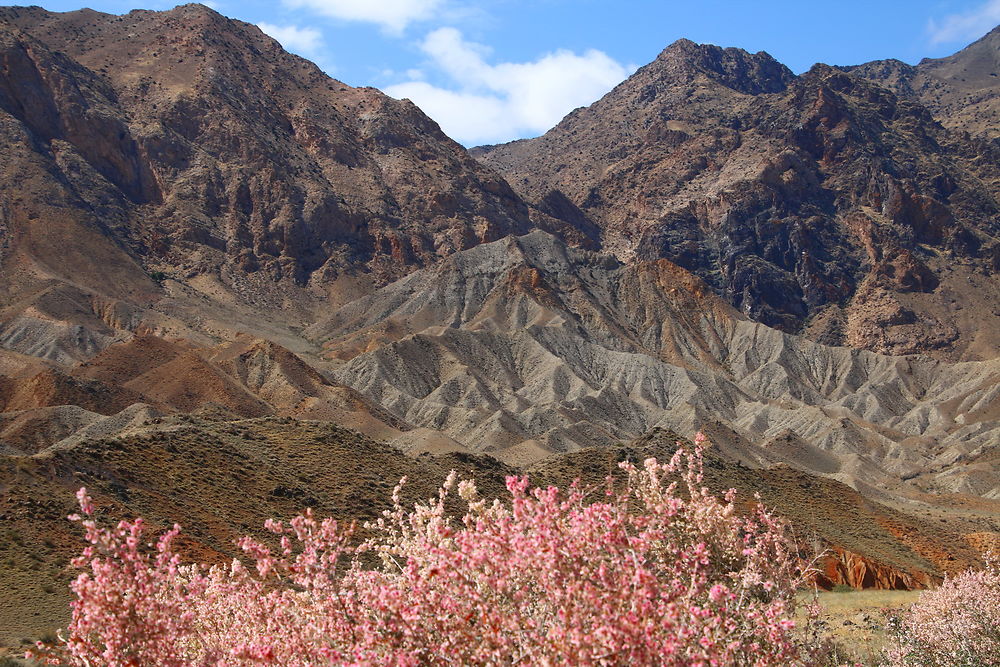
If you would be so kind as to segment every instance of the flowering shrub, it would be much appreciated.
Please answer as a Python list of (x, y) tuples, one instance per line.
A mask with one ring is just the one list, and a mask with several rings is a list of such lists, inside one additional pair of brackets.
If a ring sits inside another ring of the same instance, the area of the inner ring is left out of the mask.
[[(79, 491), (82, 520), (90, 544), (74, 563), (83, 570), (73, 585), (76, 598), (66, 640), (58, 646), (40, 646), (34, 657), (76, 665), (556, 665), (630, 665), (813, 664), (822, 658), (817, 643), (809, 644), (793, 620), (796, 588), (805, 577), (785, 525), (759, 505), (748, 516), (736, 514), (733, 490), (718, 500), (701, 486), (701, 448), (705, 438), (699, 435), (695, 452), (678, 451), (668, 465), (649, 458), (641, 469), (623, 462), (628, 482), (617, 491), (610, 480), (604, 489), (529, 489), (527, 478), (507, 478), (508, 501), (484, 501), (473, 484), (450, 475), (436, 498), (405, 510), (395, 489), (392, 509), (368, 527), (372, 536), (362, 541), (332, 519), (318, 520), (309, 511), (287, 523), (267, 521), (276, 548), (246, 537), (239, 544), (254, 566), (234, 561), (230, 567), (182, 566), (172, 547), (177, 525), (153, 543), (145, 543), (141, 518), (109, 528), (97, 526), (86, 490)], [(444, 502), (456, 490), (468, 509), (462, 520), (452, 519)]]
[(979, 571), (969, 570), (947, 580), (937, 589), (923, 592), (907, 612), (891, 621), (893, 640), (887, 651), (888, 663), (894, 666), (1000, 666), (1000, 565), (995, 561), (988, 561), (986, 569)]

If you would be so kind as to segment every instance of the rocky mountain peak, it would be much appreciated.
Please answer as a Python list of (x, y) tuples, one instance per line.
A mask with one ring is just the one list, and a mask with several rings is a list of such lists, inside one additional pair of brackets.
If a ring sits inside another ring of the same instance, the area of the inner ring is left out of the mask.
[(1000, 26), (996, 26), (992, 31), (955, 54), (942, 58), (922, 60), (916, 67), (932, 71), (940, 78), (949, 79), (959, 84), (966, 84), (961, 88), (970, 88), (974, 85), (994, 87), (1000, 84)]
[(1000, 25), (992, 31), (955, 54), (941, 58), (924, 58), (916, 67), (890, 60), (870, 62), (847, 69), (893, 91), (902, 98), (917, 101), (928, 108), (943, 125), (988, 139), (1000, 139), (1000, 125), (996, 122), (1000, 108)]
[(99, 214), (95, 220), (134, 263), (162, 275), (217, 275), (243, 298), (273, 298), (274, 282), (300, 287), (334, 280), (346, 274), (366, 274), (377, 283), (391, 280), (454, 251), (530, 229), (529, 210), (498, 174), (478, 164), (412, 103), (395, 100), (372, 88), (354, 88), (328, 77), (312, 63), (288, 53), (255, 26), (227, 18), (203, 5), (187, 4), (165, 12), (138, 10), (119, 16), (84, 10), (57, 14), (38, 8), (0, 8), (0, 22), (11, 35), (25, 33), (36, 46), (11, 53), (20, 70), (0, 73), (0, 108), (33, 136), (53, 144), (54, 151), (42, 147), (22, 164), (13, 158), (10, 169), (27, 169), (40, 160), (49, 164), (33, 184), (42, 194), (35, 201), (55, 200), (59, 189), (70, 200), (84, 192), (96, 201), (64, 205)]
[(710, 44), (699, 44), (687, 39), (680, 39), (664, 49), (648, 67), (660, 74), (675, 79), (700, 73), (721, 84), (736, 91), (748, 94), (776, 93), (785, 90), (795, 76), (788, 68), (763, 51), (753, 54), (738, 48), (725, 48)]
[(944, 60), (963, 60), (967, 61), (974, 57), (985, 57), (994, 61), (997, 56), (997, 50), (1000, 49), (1000, 25), (998, 25), (980, 38), (971, 43), (956, 53), (942, 58), (926, 58), (922, 59), (921, 64), (928, 62), (932, 62)]
[[(501, 171), (530, 203), (558, 190), (600, 229), (602, 246), (625, 261), (665, 258), (697, 274), (747, 317), (792, 333), (809, 331), (820, 340), (894, 353), (933, 351), (960, 355), (978, 345), (987, 322), (972, 323), (954, 315), (948, 304), (961, 298), (992, 323), (995, 287), (965, 288), (990, 271), (994, 249), (1000, 244), (993, 219), (1000, 205), (992, 185), (1000, 176), (995, 164), (981, 158), (994, 149), (943, 130), (930, 109), (911, 97), (889, 90), (861, 72), (819, 64), (797, 78), (769, 56), (680, 40), (591, 107), (576, 112), (540, 138), (482, 151), (477, 158)], [(886, 63), (885, 69), (905, 79), (904, 64)]]

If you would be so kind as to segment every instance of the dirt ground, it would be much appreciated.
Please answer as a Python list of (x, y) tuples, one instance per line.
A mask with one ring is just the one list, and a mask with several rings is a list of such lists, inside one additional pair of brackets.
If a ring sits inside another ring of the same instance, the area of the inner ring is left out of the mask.
[[(921, 591), (852, 590), (843, 592), (819, 592), (819, 602), (824, 609), (819, 620), (821, 631), (835, 642), (838, 649), (838, 664), (849, 664), (876, 665), (886, 640), (885, 629), (887, 614), (892, 611), (901, 611), (916, 601)], [(803, 600), (811, 600), (811, 594), (803, 594)]]

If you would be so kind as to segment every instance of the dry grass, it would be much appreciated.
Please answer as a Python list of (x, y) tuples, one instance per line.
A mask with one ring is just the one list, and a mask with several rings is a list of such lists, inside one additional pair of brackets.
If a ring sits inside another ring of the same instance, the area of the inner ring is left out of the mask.
[[(966, 540), (948, 524), (928, 521), (868, 499), (847, 485), (785, 466), (761, 470), (742, 466), (726, 459), (713, 449), (708, 449), (705, 461), (705, 483), (715, 491), (737, 488), (739, 498), (749, 502), (758, 493), (765, 505), (787, 518), (795, 527), (801, 541), (819, 549), (834, 546), (866, 557), (901, 572), (924, 572), (937, 576), (945, 572), (957, 572), (977, 564), (978, 552), (970, 547)], [(588, 483), (600, 483), (606, 475), (617, 473), (617, 462), (626, 458), (639, 462), (650, 455), (665, 460), (674, 452), (677, 436), (669, 431), (660, 431), (624, 447), (594, 448), (548, 458), (529, 469), (534, 482), (564, 486), (578, 476)]]
[(370, 520), (389, 505), (392, 488), (403, 475), (410, 479), (403, 495), (406, 501), (430, 497), (452, 468), (478, 479), (485, 494), (501, 495), (504, 476), (514, 471), (490, 458), (458, 454), (409, 458), (391, 447), (329, 423), (272, 418), (218, 421), (190, 416), (164, 418), (159, 430), (133, 436), (87, 441), (71, 447), (32, 456), (0, 456), (0, 657), (4, 647), (14, 649), (68, 622), (70, 573), (66, 563), (83, 545), (78, 529), (64, 518), (75, 509), (73, 494), (81, 485), (90, 489), (102, 514), (109, 517), (143, 516), (157, 530), (179, 521), (184, 527), (181, 543), (188, 557), (219, 562), (237, 555), (233, 542), (243, 534), (258, 532), (267, 517), (290, 518), (308, 505), (321, 515), (359, 521)]
[[(876, 665), (886, 639), (885, 630), (886, 613), (891, 610), (903, 610), (917, 600), (921, 591), (899, 591), (866, 590), (845, 592), (819, 592), (819, 603), (824, 607), (819, 621), (821, 631), (835, 642), (840, 653), (840, 663), (860, 663), (864, 665)], [(811, 594), (802, 594), (803, 601), (811, 600)]]

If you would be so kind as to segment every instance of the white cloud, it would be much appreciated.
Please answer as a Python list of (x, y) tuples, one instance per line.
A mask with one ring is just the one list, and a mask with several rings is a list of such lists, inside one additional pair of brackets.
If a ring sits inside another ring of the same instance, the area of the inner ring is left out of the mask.
[(410, 23), (430, 18), (444, 5), (445, 0), (283, 0), (285, 5), (295, 8), (306, 8), (329, 17), (342, 20), (373, 23), (378, 25), (388, 32), (398, 34), (402, 32)]
[(507, 113), (505, 101), (494, 96), (446, 90), (422, 81), (413, 81), (392, 86), (385, 91), (396, 99), (409, 98), (429, 116), (438, 122), (447, 135), (469, 146), (486, 142), (496, 142), (516, 137), (516, 130)]
[(323, 44), (322, 36), (319, 30), (312, 28), (301, 28), (293, 25), (283, 26), (262, 22), (256, 25), (263, 32), (276, 40), (288, 51), (303, 55), (316, 55), (321, 52)]
[(939, 22), (932, 19), (928, 24), (928, 30), (932, 44), (937, 44), (972, 41), (981, 37), (1000, 23), (1000, 0), (989, 0), (980, 6), (968, 12), (958, 13), (947, 16)]
[(547, 54), (532, 62), (489, 64), (486, 59), (491, 51), (485, 46), (464, 40), (461, 33), (453, 28), (442, 28), (429, 33), (420, 47), (454, 84), (451, 88), (438, 87), (424, 81), (410, 81), (386, 87), (386, 93), (398, 98), (408, 97), (439, 123), (448, 135), (467, 145), (510, 140), (522, 136), (539, 134), (550, 128), (572, 109), (592, 103), (627, 76), (635, 68), (624, 66), (600, 51), (591, 49), (579, 55), (564, 49)]

